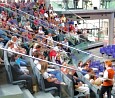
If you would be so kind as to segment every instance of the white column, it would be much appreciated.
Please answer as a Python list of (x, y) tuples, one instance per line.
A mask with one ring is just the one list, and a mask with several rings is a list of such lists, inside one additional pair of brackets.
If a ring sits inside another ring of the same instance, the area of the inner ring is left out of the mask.
[(114, 38), (114, 12), (112, 12), (109, 19), (109, 36), (108, 41), (109, 39), (109, 45), (113, 44)]

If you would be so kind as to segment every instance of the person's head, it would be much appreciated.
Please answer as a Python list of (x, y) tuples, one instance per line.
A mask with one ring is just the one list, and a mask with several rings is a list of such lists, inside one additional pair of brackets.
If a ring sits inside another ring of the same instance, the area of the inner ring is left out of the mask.
[(32, 53), (32, 57), (33, 56), (37, 58), (38, 58), (38, 51), (37, 53), (36, 51)]
[(26, 24), (26, 25), (30, 25), (30, 24), (29, 20)]
[(89, 69), (89, 67), (87, 63), (86, 62), (83, 66), (84, 69), (87, 70)]
[(38, 58), (41, 59), (43, 59), (44, 61), (45, 57), (45, 56), (41, 54), (38, 54)]
[(82, 67), (83, 63), (84, 62), (80, 61), (79, 60), (78, 67)]
[(19, 39), (15, 36), (11, 36), (13, 37), (11, 38), (13, 42), (15, 42)]
[(7, 29), (5, 30), (7, 30), (11, 29), (10, 28), (9, 24), (8, 26), (7, 24), (5, 28)]
[(42, 26), (41, 27), (40, 25), (39, 30), (42, 30)]
[(62, 64), (63, 66), (67, 66), (69, 65), (65, 62), (63, 62)]
[(64, 38), (64, 42), (68, 42), (68, 39), (66, 38)]
[(60, 56), (58, 56), (57, 55), (56, 60), (60, 61)]
[(91, 60), (89, 60), (86, 62), (88, 65), (89, 67), (91, 63)]
[(13, 54), (11, 58), (11, 61), (14, 61), (16, 60), (21, 56), (17, 54)]
[(50, 34), (49, 32), (48, 36), (52, 36), (51, 32)]
[(75, 27), (77, 27), (77, 24), (75, 24)]
[(110, 60), (106, 60), (108, 61), (105, 61), (105, 67), (107, 68), (112, 66), (112, 62)]
[(70, 66), (72, 67), (68, 69), (68, 71), (70, 75), (74, 75), (76, 71), (74, 66)]
[(40, 50), (41, 48), (40, 44), (39, 46), (38, 44), (36, 47), (37, 50)]
[(94, 70), (90, 68), (89, 70), (88, 68), (88, 73), (94, 75), (95, 74)]
[(41, 67), (41, 73), (43, 73), (47, 70), (48, 66), (48, 63), (44, 61), (40, 61)]

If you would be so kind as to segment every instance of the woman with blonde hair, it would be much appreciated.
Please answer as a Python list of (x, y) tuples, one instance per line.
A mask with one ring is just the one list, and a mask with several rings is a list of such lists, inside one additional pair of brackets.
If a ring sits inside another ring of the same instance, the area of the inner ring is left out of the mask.
[(46, 88), (53, 87), (57, 87), (58, 91), (59, 94), (60, 90), (60, 81), (52, 75), (47, 72), (48, 64), (47, 62), (41, 61), (40, 62), (41, 66), (41, 70), (40, 70), (43, 76), (45, 85)]

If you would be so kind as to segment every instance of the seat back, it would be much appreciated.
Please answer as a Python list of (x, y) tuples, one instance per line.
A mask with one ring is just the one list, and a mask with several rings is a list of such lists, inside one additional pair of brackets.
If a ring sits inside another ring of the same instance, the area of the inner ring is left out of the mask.
[[(8, 60), (8, 55), (7, 51), (4, 51), (4, 61), (5, 67), (7, 74), (9, 83), (12, 83), (13, 79), (12, 75), (11, 70), (10, 64)], [(5, 47), (6, 50), (8, 46), (8, 42)]]
[[(30, 59), (30, 65), (32, 69), (34, 76), (36, 76), (35, 70), (35, 66), (34, 62), (32, 58), (28, 58)], [(29, 55), (32, 56), (32, 47), (29, 52)]]
[(44, 83), (42, 79), (42, 75), (40, 71), (35, 67), (34, 66), (34, 70), (33, 68), (36, 78), (37, 78), (37, 81), (39, 85), (39, 89), (44, 91), (45, 88)]
[(69, 96), (69, 98), (74, 98), (74, 92), (72, 79), (71, 81), (63, 72), (62, 74), (62, 78), (65, 83), (67, 86), (66, 92)]

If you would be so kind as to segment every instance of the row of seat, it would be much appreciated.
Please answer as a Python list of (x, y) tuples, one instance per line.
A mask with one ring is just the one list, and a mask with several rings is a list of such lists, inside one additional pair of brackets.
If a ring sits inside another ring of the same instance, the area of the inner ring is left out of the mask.
[(112, 56), (112, 58), (115, 58), (115, 45), (107, 45), (109, 46), (105, 46), (100, 48), (100, 52), (102, 55), (102, 57), (104, 53), (105, 54), (109, 57), (110, 56)]

